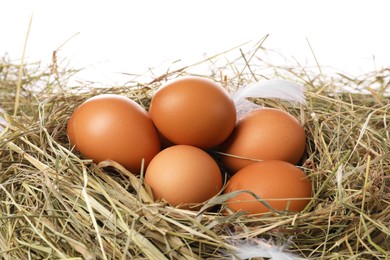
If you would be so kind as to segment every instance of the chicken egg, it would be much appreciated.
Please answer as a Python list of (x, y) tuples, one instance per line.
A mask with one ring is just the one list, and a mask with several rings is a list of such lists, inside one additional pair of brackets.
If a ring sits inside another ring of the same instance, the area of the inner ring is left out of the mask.
[[(309, 202), (312, 195), (312, 187), (309, 179), (304, 172), (294, 165), (284, 161), (274, 160), (258, 162), (245, 167), (240, 170), (229, 180), (224, 192), (225, 194), (236, 191), (243, 190), (250, 191), (257, 195), (260, 199), (265, 201), (269, 206), (275, 210), (280, 211), (286, 210), (296, 212), (302, 211)], [(265, 213), (271, 210), (249, 193), (245, 192), (237, 195), (229, 199), (226, 203), (227, 207), (235, 211), (247, 211), (247, 214)]]
[(157, 131), (146, 110), (132, 100), (123, 96), (112, 94), (103, 94), (88, 99), (83, 103), (74, 111), (69, 120), (67, 126), (67, 132), (70, 142), (81, 154), (97, 163), (101, 161), (109, 159), (118, 162), (134, 174), (139, 174), (143, 159), (146, 167), (151, 160), (160, 150), (160, 143)]
[(236, 122), (236, 111), (234, 103), (225, 89), (211, 80), (199, 77), (184, 77), (168, 82), (156, 91), (152, 98), (149, 112), (154, 123), (163, 137), (174, 144), (192, 145), (203, 149), (207, 149), (215, 146), (223, 142), (231, 134)]
[(306, 144), (306, 139), (305, 130), (295, 117), (284, 111), (272, 108), (263, 108), (254, 110), (245, 115), (237, 124), (231, 135), (220, 147), (220, 151), (228, 155), (222, 156), (222, 160), (227, 169), (234, 173), (246, 166), (260, 160), (282, 160), (294, 164), (298, 163), (304, 152)]
[(145, 175), (145, 182), (151, 189), (155, 200), (164, 200), (173, 206), (184, 208), (189, 208), (193, 205), (203, 203), (221, 191), (223, 182), (221, 173), (219, 167), (212, 157), (204, 151), (196, 147), (187, 145), (174, 145), (163, 150), (154, 157), (147, 168)]

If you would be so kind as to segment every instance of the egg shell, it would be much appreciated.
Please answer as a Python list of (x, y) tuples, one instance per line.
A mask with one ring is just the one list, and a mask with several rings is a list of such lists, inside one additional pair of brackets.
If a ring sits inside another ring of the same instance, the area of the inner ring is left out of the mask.
[(77, 108), (75, 110), (68, 121), (67, 128), (67, 133), (70, 141), (81, 154), (97, 163), (109, 159), (118, 162), (134, 174), (140, 173), (143, 158), (145, 162), (146, 167), (151, 160), (160, 150), (160, 143), (157, 131), (146, 110), (129, 98), (120, 95), (112, 94), (103, 94), (88, 99)]
[[(223, 152), (234, 156), (222, 156), (222, 160), (225, 166), (233, 173), (259, 160), (281, 160), (289, 162), (293, 164), (297, 164), (301, 158), (304, 152), (306, 144), (306, 137), (304, 128), (295, 117), (284, 111), (272, 108), (264, 108), (251, 111), (240, 120), (238, 122), (230, 137), (218, 148)], [(242, 158), (232, 157), (237, 156)]]
[(170, 81), (158, 89), (152, 98), (149, 112), (154, 123), (159, 131), (166, 139), (175, 144), (192, 145), (203, 149), (207, 149), (215, 146), (223, 142), (231, 134), (236, 122), (236, 111), (234, 103), (225, 89), (213, 81), (205, 78), (192, 77), (184, 77)]
[[(229, 181), (224, 191), (224, 194), (241, 190), (247, 190), (252, 192), (265, 201), (275, 210), (280, 211), (287, 210), (297, 212), (302, 211), (308, 203), (312, 194), (312, 186), (310, 181), (303, 171), (294, 165), (287, 162), (276, 160), (257, 162), (246, 167), (237, 172)], [(226, 204), (229, 208), (235, 211), (247, 211), (247, 214), (265, 213), (271, 211), (264, 204), (258, 201), (255, 197), (248, 193), (244, 192), (229, 199)]]
[(191, 205), (202, 203), (211, 198), (221, 191), (223, 182), (220, 170), (217, 164), (209, 154), (197, 147), (185, 145), (174, 145), (163, 150), (153, 158), (146, 171), (145, 176), (145, 184), (150, 186), (155, 200), (164, 200), (173, 206), (177, 206), (183, 208), (190, 208)]

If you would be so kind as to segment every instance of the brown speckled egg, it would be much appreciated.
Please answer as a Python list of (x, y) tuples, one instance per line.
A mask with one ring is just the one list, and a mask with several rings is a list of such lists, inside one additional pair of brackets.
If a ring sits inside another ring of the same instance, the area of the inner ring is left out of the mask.
[(197, 147), (185, 145), (174, 145), (163, 150), (153, 158), (148, 167), (145, 174), (145, 183), (150, 186), (155, 200), (164, 200), (173, 206), (177, 206), (183, 208), (187, 208), (206, 201), (214, 196), (221, 191), (223, 182), (221, 173), (217, 164), (209, 154)]
[(306, 142), (306, 137), (304, 129), (297, 119), (288, 113), (278, 109), (270, 108), (264, 108), (251, 111), (240, 120), (238, 122), (234, 130), (228, 139), (219, 148), (221, 152), (229, 154), (234, 156), (222, 156), (223, 163), (233, 173), (252, 163), (256, 160), (282, 160), (294, 164), (298, 163), (304, 153)]
[(149, 112), (154, 123), (159, 131), (166, 139), (175, 144), (179, 144), (190, 145), (205, 149), (213, 147), (224, 141), (231, 134), (236, 122), (236, 112), (235, 105), (225, 89), (211, 80), (199, 77), (184, 77), (168, 82), (156, 91), (151, 101)]
[[(237, 172), (229, 181), (223, 193), (228, 193), (243, 190), (251, 191), (267, 203), (272, 208), (278, 211), (282, 211), (286, 210), (296, 212), (302, 211), (309, 202), (312, 195), (312, 187), (309, 179), (304, 172), (292, 164), (282, 161), (272, 160), (270, 161), (257, 162), (246, 167)], [(237, 195), (229, 199), (225, 204), (234, 211), (247, 211), (247, 214), (252, 214), (269, 212), (271, 210), (249, 193), (245, 192)]]
[(81, 154), (97, 163), (101, 161), (109, 159), (118, 162), (134, 174), (139, 174), (143, 158), (147, 166), (151, 160), (160, 150), (160, 141), (156, 130), (146, 110), (132, 100), (123, 96), (112, 94), (104, 94), (90, 98), (80, 105), (73, 113), (67, 125), (67, 133), (71, 143)]

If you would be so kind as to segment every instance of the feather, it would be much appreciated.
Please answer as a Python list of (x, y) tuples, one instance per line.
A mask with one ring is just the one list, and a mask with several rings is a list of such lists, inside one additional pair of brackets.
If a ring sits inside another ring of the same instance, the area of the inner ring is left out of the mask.
[(288, 253), (284, 251), (286, 244), (282, 245), (277, 245), (271, 241), (267, 241), (261, 238), (246, 238), (244, 239), (236, 238), (235, 234), (230, 230), (226, 230), (229, 235), (226, 241), (229, 246), (229, 250), (225, 252), (225, 256), (229, 259), (248, 259), (261, 257), (266, 258), (272, 260), (294, 260), (303, 259), (293, 254)]
[(255, 239), (247, 239), (243, 240), (231, 240), (230, 242), (233, 246), (233, 252), (225, 255), (230, 256), (230, 259), (243, 259), (241, 260), (259, 257), (269, 258), (271, 260), (294, 260), (303, 259), (295, 255), (284, 252), (284, 246), (280, 247), (264, 241), (260, 239), (253, 240)]
[(306, 104), (304, 93), (304, 86), (300, 84), (293, 82), (285, 80), (277, 79), (272, 79), (266, 81), (256, 82), (249, 85), (240, 89), (233, 94), (233, 101), (237, 104), (242, 100), (249, 97), (258, 98), (277, 98), (292, 102), (297, 102), (301, 104)]

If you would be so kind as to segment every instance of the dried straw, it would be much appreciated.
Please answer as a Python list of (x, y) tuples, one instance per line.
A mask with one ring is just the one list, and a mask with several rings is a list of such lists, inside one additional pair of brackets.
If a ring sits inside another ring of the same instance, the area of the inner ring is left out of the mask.
[[(180, 68), (142, 82), (131, 80), (124, 86), (93, 88), (87, 83), (68, 87), (67, 82), (76, 71), (65, 68), (61, 71), (42, 68), (37, 64), (27, 64), (23, 69), (23, 78), (18, 78), (20, 66), (4, 59), (0, 64), (0, 103), (5, 112), (0, 114), (7, 122), (0, 131), (0, 255), (5, 259), (227, 259), (244, 243), (265, 243), (280, 246), (289, 252), (308, 259), (388, 259), (390, 247), (390, 205), (389, 201), (390, 145), (390, 99), (389, 95), (390, 69), (384, 69), (362, 76), (326, 75), (298, 65), (282, 67), (270, 64), (263, 59), (268, 52), (258, 45), (248, 51), (240, 50), (238, 57), (231, 59), (218, 55), (194, 65)], [(231, 91), (249, 83), (267, 78), (283, 78), (304, 84), (307, 90), (307, 106), (298, 106), (277, 100), (255, 99), (256, 103), (286, 110), (301, 120), (307, 132), (307, 150), (301, 165), (312, 181), (315, 194), (306, 209), (299, 213), (276, 213), (247, 217), (239, 213), (228, 215), (219, 213), (228, 197), (223, 195), (212, 198), (199, 212), (173, 208), (161, 202), (154, 202), (148, 189), (143, 186), (142, 177), (133, 175), (115, 162), (107, 161), (96, 165), (73, 150), (66, 136), (66, 124), (73, 110), (86, 98), (102, 93), (116, 93), (126, 95), (147, 108), (154, 90), (165, 81), (183, 75), (192, 74), (200, 66), (207, 66), (207, 72), (201, 75), (217, 81)], [(19, 103), (15, 116), (16, 87), (19, 79), (22, 84), (17, 96)]]

